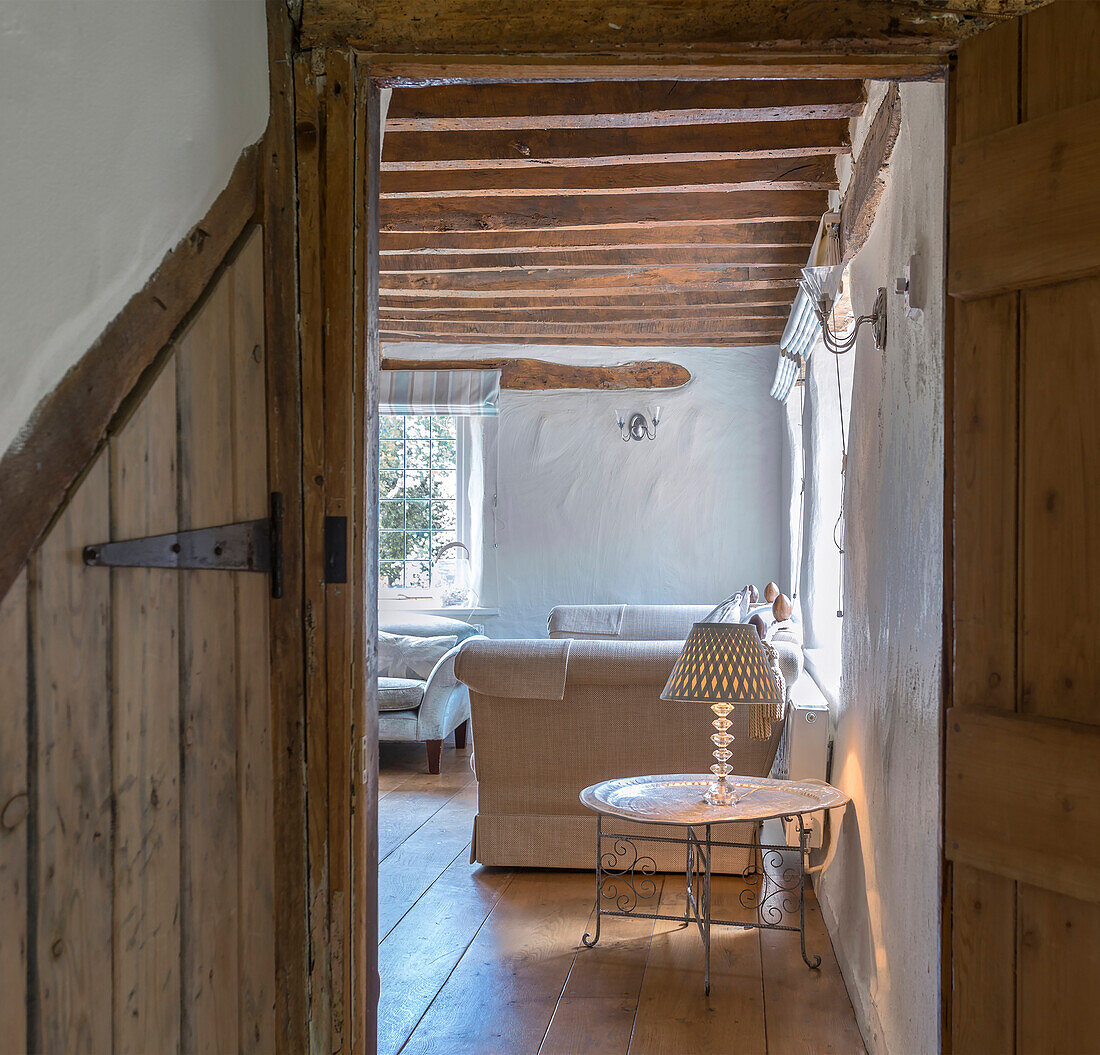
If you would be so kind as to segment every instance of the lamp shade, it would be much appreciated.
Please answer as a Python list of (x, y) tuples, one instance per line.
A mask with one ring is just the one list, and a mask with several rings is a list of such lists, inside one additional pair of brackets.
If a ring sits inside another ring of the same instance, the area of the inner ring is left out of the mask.
[(681, 702), (744, 704), (782, 703), (782, 698), (755, 627), (746, 623), (702, 622), (694, 625), (661, 695), (662, 700)]

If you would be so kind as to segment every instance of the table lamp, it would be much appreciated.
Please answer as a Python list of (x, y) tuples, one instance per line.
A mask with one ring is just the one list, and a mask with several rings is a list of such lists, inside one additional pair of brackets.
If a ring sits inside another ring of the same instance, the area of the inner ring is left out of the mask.
[(694, 625), (660, 697), (667, 701), (709, 704), (714, 715), (712, 741), (717, 748), (713, 753), (717, 763), (709, 767), (718, 779), (709, 785), (704, 797), (706, 803), (717, 806), (735, 805), (740, 798), (727, 778), (731, 772), (729, 744), (735, 739), (728, 731), (732, 724), (728, 716), (736, 705), (778, 705), (781, 701), (780, 691), (755, 628), (751, 624), (727, 622), (701, 622)]

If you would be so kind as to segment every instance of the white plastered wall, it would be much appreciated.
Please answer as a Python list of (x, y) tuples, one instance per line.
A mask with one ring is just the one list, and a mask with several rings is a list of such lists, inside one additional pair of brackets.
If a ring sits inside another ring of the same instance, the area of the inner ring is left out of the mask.
[(268, 119), (267, 30), (263, 0), (3, 0), (0, 13), (0, 453), (14, 443), (36, 407), (86, 351), (133, 294), (141, 288), (169, 250), (204, 215), (226, 183), (243, 148), (261, 138)]
[[(943, 406), (944, 360), (943, 299), (944, 85), (902, 84), (902, 127), (891, 161), (889, 181), (868, 240), (851, 265), (852, 304), (857, 314), (869, 309), (879, 285), (891, 289), (912, 253), (920, 253), (929, 299), (918, 319), (906, 319), (901, 296), (889, 293), (889, 335), (885, 352), (878, 352), (869, 333), (862, 333), (855, 355), (845, 499), (845, 611), (841, 640), (841, 680), (831, 781), (852, 795), (834, 863), (819, 881), (819, 901), (870, 1052), (916, 1055), (938, 1051), (940, 1032), (940, 746), (943, 523)], [(856, 136), (857, 144), (880, 96), (875, 93)]]
[[(574, 603), (715, 603), (748, 581), (762, 585), (780, 574), (782, 557), (782, 407), (769, 396), (777, 349), (699, 349), (405, 345), (390, 346), (390, 353), (410, 358), (468, 358), (524, 355), (577, 364), (601, 365), (647, 359), (681, 362), (693, 374), (689, 385), (674, 391), (601, 392), (597, 391), (501, 392), (497, 434), (496, 591), (480, 603), (499, 609), (499, 616), (477, 617), (493, 637), (545, 637), (547, 615), (554, 605)], [(614, 417), (616, 407), (642, 411), (652, 402), (663, 407), (656, 441), (622, 442)]]

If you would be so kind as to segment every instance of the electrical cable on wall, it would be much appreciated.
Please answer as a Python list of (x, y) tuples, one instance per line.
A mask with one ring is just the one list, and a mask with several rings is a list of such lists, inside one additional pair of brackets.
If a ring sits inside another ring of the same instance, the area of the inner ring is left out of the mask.
[[(843, 601), (844, 556), (843, 528), (846, 466), (847, 462), (846, 433), (842, 385), (839, 354), (834, 354), (834, 358), (838, 388), (838, 401), (840, 417), (840, 432), (842, 456), (840, 490), (840, 511), (833, 530), (833, 540), (840, 556), (838, 571), (838, 599), (837, 618), (843, 618), (844, 607)], [(832, 308), (834, 329), (836, 322), (835, 301)]]

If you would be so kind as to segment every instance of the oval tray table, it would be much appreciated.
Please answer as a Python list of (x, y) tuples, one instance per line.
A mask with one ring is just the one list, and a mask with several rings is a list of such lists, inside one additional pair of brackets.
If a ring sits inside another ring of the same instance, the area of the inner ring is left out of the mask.
[[(821, 958), (806, 953), (804, 888), (810, 831), (805, 815), (846, 806), (850, 797), (828, 784), (813, 780), (796, 781), (734, 776), (727, 778), (739, 794), (737, 803), (729, 806), (711, 806), (702, 797), (713, 778), (703, 773), (623, 777), (584, 788), (579, 800), (597, 815), (596, 868), (596, 931), (583, 935), (583, 943), (590, 948), (598, 943), (602, 915), (697, 923), (704, 949), (704, 991), (710, 994), (710, 933), (712, 925), (799, 931), (802, 956), (809, 968), (818, 968)], [(654, 859), (639, 853), (637, 843), (676, 843), (685, 847), (686, 899), (684, 917), (635, 911), (638, 899), (654, 894)], [(715, 920), (711, 915), (711, 850), (715, 846), (746, 848), (754, 854), (743, 876), (748, 884), (740, 897), (743, 907), (757, 910), (755, 921)], [(713, 828), (720, 824), (762, 821), (773, 818), (796, 821), (799, 834), (798, 846), (722, 841), (713, 837)], [(604, 818), (685, 828), (684, 835), (642, 836), (604, 830)], [(781, 867), (783, 851), (797, 852), (798, 869)], [(798, 927), (785, 922), (797, 907)]]

